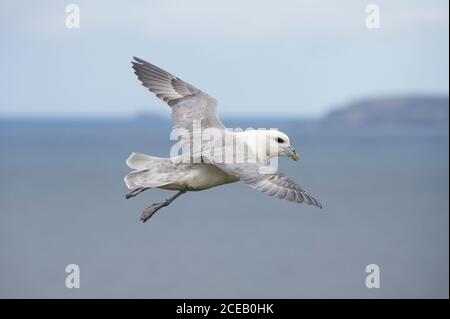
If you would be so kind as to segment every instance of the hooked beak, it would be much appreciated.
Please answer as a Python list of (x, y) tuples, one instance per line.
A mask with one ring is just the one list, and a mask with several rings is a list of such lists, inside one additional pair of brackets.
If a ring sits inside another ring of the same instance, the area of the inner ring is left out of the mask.
[(291, 146), (288, 146), (286, 150), (286, 155), (290, 157), (295, 161), (297, 161), (301, 158), (300, 157), (296, 152), (295, 149)]

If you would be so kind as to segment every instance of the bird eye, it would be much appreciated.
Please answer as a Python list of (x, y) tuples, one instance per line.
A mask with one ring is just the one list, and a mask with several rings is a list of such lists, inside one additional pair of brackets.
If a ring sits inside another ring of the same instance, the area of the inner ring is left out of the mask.
[(284, 140), (281, 138), (277, 137), (276, 139), (277, 143), (284, 143)]

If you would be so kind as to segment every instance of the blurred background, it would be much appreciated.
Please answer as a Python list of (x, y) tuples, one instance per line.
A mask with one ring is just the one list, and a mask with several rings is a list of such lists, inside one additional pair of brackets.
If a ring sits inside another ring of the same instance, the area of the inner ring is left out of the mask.
[[(136, 1), (131, 4), (102, 1), (78, 1), (80, 28), (68, 28), (65, 21), (74, 11), (65, 12), (68, 1), (1, 1), (0, 5), (0, 71), (0, 298), (94, 298), (449, 298), (449, 137), (449, 30), (448, 1), (377, 1), (379, 27), (369, 28), (366, 20), (375, 13), (366, 8), (372, 2), (358, 0), (282, 1)], [(299, 163), (281, 158), (279, 168), (323, 202), (324, 210), (273, 199), (239, 183), (185, 195), (144, 224), (139, 223), (140, 210), (173, 194), (167, 191), (153, 190), (127, 201), (123, 177), (128, 171), (124, 161), (133, 150), (166, 158), (170, 149), (170, 109), (143, 87), (132, 72), (130, 61), (136, 55), (165, 69), (219, 99), (221, 119), (228, 128), (277, 128), (289, 134), (302, 159)], [(65, 288), (65, 266), (74, 263), (81, 267), (81, 289)], [(365, 266), (376, 263), (381, 269), (380, 289), (366, 289)]]

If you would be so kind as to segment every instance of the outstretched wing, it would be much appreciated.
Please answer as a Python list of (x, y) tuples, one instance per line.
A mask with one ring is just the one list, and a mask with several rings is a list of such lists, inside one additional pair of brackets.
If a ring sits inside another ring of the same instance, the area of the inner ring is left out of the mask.
[[(285, 175), (266, 163), (257, 162), (256, 158), (249, 148), (238, 144), (243, 142), (235, 139), (233, 145), (223, 147), (220, 154), (230, 154), (227, 160), (225, 159), (227, 155), (216, 158), (207, 154), (207, 162), (214, 165), (223, 171), (239, 179), (251, 187), (267, 195), (294, 202), (300, 203), (304, 203), (322, 208), (321, 203), (310, 194)], [(236, 147), (233, 146), (236, 142)]]
[(229, 174), (238, 178), (249, 186), (267, 195), (286, 200), (299, 203), (304, 203), (322, 208), (322, 204), (310, 194), (284, 174), (268, 166), (256, 163), (231, 164), (221, 163), (214, 163), (214, 165)]
[(253, 188), (265, 194), (290, 201), (294, 201), (298, 203), (304, 203), (322, 208), (322, 204), (310, 194), (281, 172), (277, 171), (275, 173), (269, 174), (259, 174), (259, 176), (249, 176), (249, 174), (245, 174), (243, 181)]
[(174, 128), (184, 128), (192, 131), (194, 121), (200, 121), (202, 128), (214, 127), (220, 129), (224, 129), (223, 125), (218, 118), (217, 109), (217, 101), (192, 85), (183, 81), (177, 77), (141, 59), (134, 57), (132, 64), (136, 74), (144, 86), (169, 105), (172, 109), (172, 119)]

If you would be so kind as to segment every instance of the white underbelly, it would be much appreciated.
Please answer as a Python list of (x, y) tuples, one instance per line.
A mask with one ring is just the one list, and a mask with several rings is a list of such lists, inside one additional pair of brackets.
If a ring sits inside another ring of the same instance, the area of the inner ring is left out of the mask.
[(198, 191), (229, 183), (235, 182), (239, 180), (239, 179), (235, 177), (224, 172), (213, 165), (204, 163), (200, 163), (202, 164), (197, 164), (190, 170), (186, 172), (186, 175), (181, 178), (177, 181), (173, 183), (158, 187), (162, 189), (173, 190), (183, 190)]

